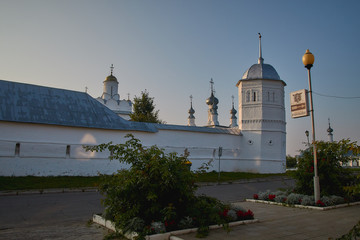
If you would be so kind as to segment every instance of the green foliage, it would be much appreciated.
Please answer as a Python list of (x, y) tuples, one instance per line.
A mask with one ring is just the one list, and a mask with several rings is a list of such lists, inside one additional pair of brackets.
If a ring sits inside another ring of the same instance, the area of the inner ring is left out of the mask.
[(297, 167), (297, 162), (296, 157), (293, 157), (289, 155), (287, 155), (286, 158), (286, 168), (293, 168)]
[(130, 115), (130, 119), (133, 121), (141, 122), (162, 123), (162, 121), (158, 118), (158, 114), (159, 110), (155, 111), (155, 106), (153, 100), (153, 99), (155, 99), (150, 97), (148, 92), (146, 90), (143, 92), (141, 92), (141, 97), (135, 97), (134, 99), (133, 108), (134, 112)]
[(353, 240), (360, 239), (360, 221), (349, 231), (350, 232), (344, 235), (339, 238), (336, 239), (339, 240)]
[[(162, 150), (155, 146), (147, 147), (143, 147), (139, 140), (130, 134), (125, 137), (129, 139), (123, 144), (115, 144), (110, 143), (84, 147), (90, 151), (102, 151), (107, 150), (113, 153), (109, 159), (116, 159), (131, 166), (129, 169), (119, 170), (116, 174), (110, 175), (102, 175), (102, 181), (99, 187), (101, 193), (105, 195), (103, 202), (105, 209), (105, 218), (114, 221), (116, 226), (126, 232), (135, 231), (139, 233), (139, 238), (142, 239), (148, 234), (164, 231), (164, 227), (169, 231), (183, 227), (193, 227), (198, 226), (202, 235), (204, 235), (210, 224), (222, 224), (225, 226), (229, 219), (224, 215), (218, 214), (224, 211), (228, 207), (216, 199), (204, 196), (195, 196), (196, 185), (195, 184), (195, 176), (186, 165), (188, 154), (186, 151), (181, 157), (174, 153), (165, 154)], [(252, 213), (246, 216), (253, 217)]]
[[(354, 177), (348, 169), (342, 167), (340, 163), (346, 163), (351, 160), (357, 155), (359, 154), (359, 146), (357, 146), (356, 142), (350, 142), (350, 140), (342, 140), (338, 142), (328, 142), (320, 141), (316, 142), (317, 153), (318, 173), (320, 184), (321, 195), (336, 195), (345, 196), (346, 193), (343, 187), (354, 184)], [(313, 148), (310, 148), (303, 151), (298, 163), (298, 170), (294, 172), (294, 177), (296, 181), (296, 187), (295, 191), (302, 194), (312, 195), (314, 191), (313, 183), (314, 171), (314, 165)], [(348, 153), (352, 151), (353, 155)]]

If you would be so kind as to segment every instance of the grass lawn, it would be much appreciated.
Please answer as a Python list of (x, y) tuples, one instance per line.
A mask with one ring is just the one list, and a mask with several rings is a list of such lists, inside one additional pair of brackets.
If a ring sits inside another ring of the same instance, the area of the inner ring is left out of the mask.
[[(19, 177), (6, 177), (0, 176), (0, 191), (13, 190), (23, 190), (40, 189), (63, 188), (76, 188), (97, 187), (101, 181), (99, 176), (86, 177), (76, 176), (64, 176), (42, 177), (31, 176)], [(221, 172), (220, 182), (231, 182), (242, 179), (263, 178), (275, 176), (288, 176), (290, 173), (278, 174), (262, 174), (239, 172)], [(196, 174), (197, 182), (218, 182), (218, 172), (210, 172), (208, 173)]]
[(33, 176), (17, 177), (6, 177), (0, 176), (0, 191), (9, 190), (23, 190), (40, 189), (63, 188), (75, 188), (94, 187), (98, 186), (99, 180), (100, 182), (100, 177), (96, 176), (92, 177), (70, 176), (38, 177)]

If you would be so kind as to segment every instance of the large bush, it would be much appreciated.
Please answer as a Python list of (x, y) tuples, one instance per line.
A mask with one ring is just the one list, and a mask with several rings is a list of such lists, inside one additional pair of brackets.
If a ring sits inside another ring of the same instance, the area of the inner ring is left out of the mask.
[[(100, 190), (105, 196), (103, 203), (105, 207), (105, 217), (115, 222), (116, 226), (126, 231), (135, 231), (140, 234), (139, 238), (143, 238), (147, 234), (169, 231), (181, 228), (194, 227), (198, 227), (203, 235), (207, 234), (209, 224), (225, 224), (232, 219), (227, 215), (230, 207), (213, 198), (204, 196), (196, 197), (195, 194), (196, 186), (194, 180), (194, 174), (188, 169), (187, 163), (188, 152), (179, 157), (176, 153), (165, 154), (164, 151), (155, 146), (147, 147), (142, 146), (139, 140), (130, 135), (125, 136), (129, 139), (123, 144), (115, 144), (109, 143), (96, 146), (87, 146), (86, 149), (92, 151), (100, 151), (109, 150), (111, 153), (110, 159), (118, 159), (121, 163), (126, 163), (130, 165), (129, 169), (119, 170), (117, 173), (110, 176), (103, 175), (103, 181), (100, 185)], [(241, 220), (253, 218), (251, 211), (247, 212), (237, 211), (235, 215)]]
[[(350, 142), (350, 140), (342, 140), (338, 142), (330, 142), (320, 141), (316, 142), (318, 170), (320, 185), (321, 195), (327, 195), (325, 196), (336, 195), (345, 196), (346, 194), (344, 187), (355, 184), (355, 179), (349, 170), (343, 167), (342, 164), (345, 164), (359, 154), (359, 146), (357, 146), (356, 142)], [(314, 164), (313, 149), (312, 147), (302, 151), (302, 155), (299, 159), (298, 164), (298, 170), (293, 174), (296, 181), (296, 187), (295, 191), (302, 194), (311, 195), (314, 193), (313, 177), (314, 177)]]

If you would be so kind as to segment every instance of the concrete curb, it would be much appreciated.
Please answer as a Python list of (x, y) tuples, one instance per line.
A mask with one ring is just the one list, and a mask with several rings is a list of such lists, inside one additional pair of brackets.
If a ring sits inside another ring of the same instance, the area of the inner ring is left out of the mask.
[(45, 189), (25, 190), (14, 190), (4, 191), (0, 191), (0, 196), (7, 196), (22, 195), (41, 194), (61, 193), (66, 193), (85, 192), (98, 192), (98, 189), (95, 187), (86, 187), (82, 188), (70, 188), (50, 189)]
[[(183, 239), (177, 236), (182, 235), (183, 235), (195, 232), (197, 231), (197, 228), (192, 228), (190, 229), (186, 229), (169, 232), (160, 234), (148, 235), (146, 236), (146, 240), (183, 240)], [(105, 220), (102, 216), (95, 214), (93, 216), (93, 222), (94, 222), (109, 229), (113, 231), (117, 231), (123, 234), (121, 230), (116, 228), (114, 223), (108, 220)], [(252, 220), (248, 220), (233, 222), (229, 223), (229, 227), (254, 223), (260, 222), (257, 218)], [(137, 233), (133, 232), (128, 234), (124, 234), (126, 238), (131, 239), (131, 240), (136, 238), (137, 237)], [(220, 225), (212, 225), (208, 227), (211, 230), (222, 228), (222, 226)]]
[(275, 205), (289, 207), (293, 207), (305, 209), (319, 210), (322, 211), (334, 209), (346, 207), (357, 205), (360, 205), (360, 202), (356, 202), (341, 204), (332, 206), (324, 207), (311, 206), (297, 205), (291, 205), (283, 203), (279, 203), (275, 202), (262, 200), (250, 199), (246, 199), (246, 202), (262, 203), (265, 204)]

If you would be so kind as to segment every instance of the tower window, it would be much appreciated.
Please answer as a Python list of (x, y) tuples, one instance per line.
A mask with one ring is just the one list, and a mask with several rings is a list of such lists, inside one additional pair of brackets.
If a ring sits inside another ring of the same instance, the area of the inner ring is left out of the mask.
[(267, 95), (268, 99), (268, 102), (270, 102), (270, 92), (267, 92), (268, 97)]
[(247, 91), (246, 94), (246, 102), (250, 102), (250, 91)]
[(253, 100), (255, 103), (256, 99), (256, 92), (253, 92)]
[(16, 143), (15, 148), (15, 156), (19, 156), (20, 154), (20, 143)]
[(275, 92), (273, 92), (273, 102), (275, 102)]

